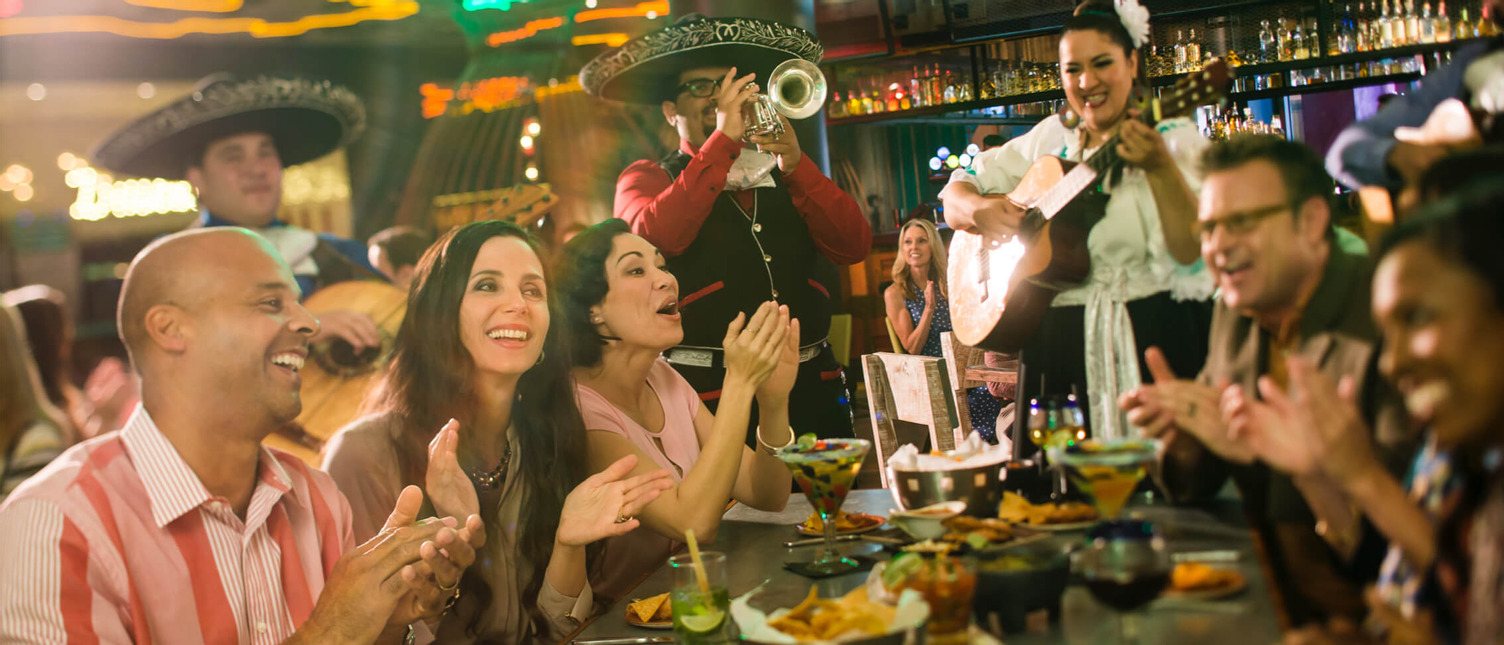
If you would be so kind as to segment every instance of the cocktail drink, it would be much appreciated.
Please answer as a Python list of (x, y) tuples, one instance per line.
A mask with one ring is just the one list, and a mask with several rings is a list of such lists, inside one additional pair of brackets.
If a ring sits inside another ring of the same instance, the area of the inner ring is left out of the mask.
[(973, 564), (963, 560), (944, 556), (939, 556), (925, 562), (907, 577), (903, 584), (904, 588), (916, 590), (923, 596), (930, 608), (930, 612), (926, 627), (928, 642), (935, 645), (962, 645), (969, 642), (969, 630), (973, 608), (973, 600), (977, 579)]
[(1107, 441), (1090, 440), (1050, 450), (1051, 462), (1063, 465), (1072, 482), (1091, 499), (1103, 518), (1116, 518), (1156, 458), (1160, 442), (1153, 440), (1136, 438)]
[(695, 572), (691, 555), (675, 556), (668, 561), (674, 575), (674, 585), (670, 593), (673, 626), (680, 643), (693, 645), (731, 643), (736, 636), (729, 613), (729, 595), (726, 585), (725, 554), (714, 552), (702, 552), (701, 557), (705, 570), (705, 584), (703, 588)]
[(852, 487), (870, 446), (870, 441), (858, 439), (835, 439), (813, 440), (802, 438), (800, 442), (779, 450), (777, 455), (784, 463), (822, 520), (824, 537), (824, 544), (821, 556), (806, 566), (811, 573), (828, 574), (851, 570), (858, 567), (858, 563), (841, 555), (835, 548), (835, 520), (841, 506)]

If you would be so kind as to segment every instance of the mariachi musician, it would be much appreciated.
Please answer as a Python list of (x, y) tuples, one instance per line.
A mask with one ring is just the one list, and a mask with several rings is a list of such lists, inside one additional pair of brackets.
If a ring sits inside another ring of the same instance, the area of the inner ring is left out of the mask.
[[(752, 314), (763, 301), (775, 300), (788, 306), (801, 325), (801, 368), (789, 402), (790, 424), (797, 432), (812, 432), (825, 437), (852, 436), (852, 421), (843, 373), (827, 342), (832, 303), (829, 262), (845, 265), (864, 261), (871, 245), (871, 228), (856, 202), (828, 179), (801, 149), (797, 135), (784, 119), (782, 134), (749, 134), (743, 107), (779, 63), (797, 57), (817, 64), (824, 50), (812, 35), (801, 29), (751, 18), (711, 18), (690, 14), (666, 28), (631, 41), (591, 61), (581, 70), (580, 83), (593, 96), (660, 107), (665, 120), (678, 132), (679, 146), (660, 159), (635, 161), (619, 177), (613, 213), (663, 253), (677, 279), (684, 334), (683, 343), (664, 354), (714, 412), (724, 377), (721, 347), (728, 323), (739, 313)], [(750, 444), (757, 421), (754, 413), (748, 438)]]
[(1093, 434), (1120, 437), (1129, 430), (1116, 405), (1117, 396), (1139, 385), (1148, 372), (1141, 362), (1143, 348), (1160, 347), (1178, 374), (1195, 374), (1206, 356), (1213, 284), (1199, 258), (1199, 243), (1194, 231), (1200, 178), (1195, 168), (1206, 142), (1193, 121), (1184, 118), (1168, 119), (1150, 127), (1136, 118), (1131, 102), (1149, 92), (1141, 48), (1148, 39), (1148, 12), (1134, 0), (1088, 0), (1065, 22), (1059, 46), (1059, 70), (1069, 109), (1044, 120), (1023, 135), (978, 155), (969, 169), (956, 172), (940, 194), (949, 226), (983, 235), (987, 241), (1002, 241), (1017, 233), (1024, 212), (1004, 194), (1016, 187), (1035, 160), (1048, 155), (1076, 162), (1094, 155), (1115, 135), (1122, 137), (1115, 152), (1129, 165), (1119, 181), (1103, 186), (1110, 193), (1105, 215), (1091, 231), (1087, 242), (1092, 272), (1087, 282), (1060, 292), (1022, 352), (1025, 383), (1020, 383), (1019, 400), (1084, 392)]
[[(201, 213), (195, 227), (238, 226), (254, 230), (272, 243), (292, 269), (304, 298), (330, 284), (353, 279), (384, 280), (367, 259), (366, 247), (357, 241), (316, 233), (286, 224), (276, 218), (282, 195), (283, 168), (324, 157), (354, 140), (363, 128), (366, 114), (358, 98), (345, 87), (303, 79), (263, 77), (243, 81), (218, 73), (202, 80), (194, 92), (117, 130), (96, 147), (90, 156), (97, 165), (121, 175), (189, 181), (197, 197)], [(380, 344), (378, 328), (367, 315), (343, 309), (316, 311), (320, 325), (312, 342), (339, 337), (358, 349)]]

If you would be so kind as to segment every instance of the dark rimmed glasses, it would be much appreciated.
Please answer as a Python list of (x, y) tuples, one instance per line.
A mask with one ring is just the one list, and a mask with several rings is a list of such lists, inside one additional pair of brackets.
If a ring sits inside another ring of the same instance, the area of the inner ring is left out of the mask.
[(698, 98), (706, 98), (711, 96), (720, 88), (720, 81), (715, 79), (703, 78), (692, 79), (679, 85), (676, 91), (676, 95), (687, 92), (692, 96)]
[(1239, 236), (1251, 232), (1263, 219), (1288, 211), (1293, 212), (1293, 208), (1288, 204), (1276, 204), (1256, 209), (1237, 213), (1217, 218), (1198, 221), (1196, 225), (1196, 231), (1202, 241), (1209, 241), (1219, 228), (1223, 230), (1230, 235)]

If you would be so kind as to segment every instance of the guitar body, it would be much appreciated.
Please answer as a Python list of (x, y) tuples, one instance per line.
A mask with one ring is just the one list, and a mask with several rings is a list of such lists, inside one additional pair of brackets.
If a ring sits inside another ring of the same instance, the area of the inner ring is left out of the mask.
[(393, 341), (405, 313), (408, 295), (393, 285), (371, 281), (347, 281), (328, 286), (315, 292), (303, 305), (312, 312), (344, 309), (367, 314), (381, 331), (382, 343), (379, 348), (368, 348), (357, 355), (345, 341), (337, 340), (315, 344), (300, 374), (302, 381), (301, 391), (302, 412), (291, 426), (266, 438), (266, 444), (295, 454), (314, 467), (318, 467), (323, 443), (341, 428), (356, 419), (366, 396), (379, 380), (391, 358)]
[[(1035, 231), (1025, 230), (1011, 240), (991, 244), (979, 234), (956, 230), (950, 244), (948, 275), (953, 331), (962, 344), (1007, 353), (1017, 352), (1034, 333), (1057, 293), (1089, 278), (1092, 266), (1087, 242), (1091, 229), (1105, 214), (1106, 195), (1090, 191), (1076, 197)], [(1015, 203), (1027, 206), (1035, 204), (1065, 176), (1075, 164), (1052, 156), (1038, 159), (1008, 197)]]

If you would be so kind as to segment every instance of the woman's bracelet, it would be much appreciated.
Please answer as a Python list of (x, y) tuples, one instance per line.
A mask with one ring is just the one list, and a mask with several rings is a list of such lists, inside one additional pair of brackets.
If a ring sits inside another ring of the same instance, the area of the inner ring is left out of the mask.
[(765, 441), (761, 433), (761, 426), (759, 425), (756, 431), (756, 435), (759, 451), (769, 455), (776, 455), (779, 450), (793, 445), (794, 441), (794, 434), (791, 427), (790, 430), (789, 440), (780, 446), (773, 446)]

